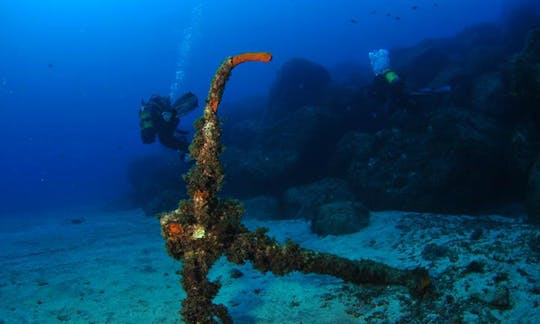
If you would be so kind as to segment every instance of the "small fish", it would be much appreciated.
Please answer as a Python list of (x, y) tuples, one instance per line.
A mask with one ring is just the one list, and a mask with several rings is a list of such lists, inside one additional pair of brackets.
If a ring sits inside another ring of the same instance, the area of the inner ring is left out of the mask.
[(50, 69), (54, 67), (55, 66), (51, 63), (49, 63), (48, 65), (48, 69), (49, 67)]
[(439, 6), (438, 3), (433, 3), (434, 8), (435, 7), (438, 7)]
[(401, 19), (400, 16), (395, 16), (395, 20), (400, 20)]
[(410, 8), (413, 10), (415, 10), (419, 8), (417, 7), (419, 6), (415, 5)]
[(389, 13), (387, 13), (386, 16), (389, 17), (392, 15)]
[(353, 18), (351, 18), (350, 21), (350, 23), (355, 24), (359, 23), (358, 22), (358, 20)]

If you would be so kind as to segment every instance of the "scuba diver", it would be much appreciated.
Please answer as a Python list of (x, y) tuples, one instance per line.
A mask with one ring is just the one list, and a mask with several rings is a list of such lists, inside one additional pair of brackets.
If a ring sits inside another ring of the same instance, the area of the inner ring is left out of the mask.
[(142, 99), (142, 106), (139, 112), (139, 123), (142, 142), (146, 144), (154, 143), (156, 135), (163, 146), (186, 153), (189, 145), (186, 136), (188, 131), (176, 130), (181, 117), (194, 110), (198, 105), (198, 99), (192, 92), (186, 92), (171, 105), (170, 97), (166, 96), (153, 95), (146, 103)]
[(375, 77), (373, 82), (369, 90), (370, 95), (375, 98), (380, 102), (385, 104), (385, 112), (392, 113), (398, 107), (404, 104), (409, 104), (410, 102), (409, 98), (405, 91), (405, 84), (398, 74), (390, 68), (389, 52), (385, 49), (380, 49), (378, 50), (369, 52), (370, 63)]
[(385, 49), (381, 49), (369, 52), (370, 63), (375, 77), (373, 82), (369, 89), (369, 94), (379, 102), (384, 104), (384, 112), (391, 114), (395, 112), (399, 109), (406, 110), (416, 110), (421, 109), (421, 106), (429, 106), (440, 100), (442, 96), (451, 92), (451, 86), (447, 85), (436, 88), (427, 87), (411, 92), (406, 92), (405, 87), (405, 82), (390, 66), (389, 52)]

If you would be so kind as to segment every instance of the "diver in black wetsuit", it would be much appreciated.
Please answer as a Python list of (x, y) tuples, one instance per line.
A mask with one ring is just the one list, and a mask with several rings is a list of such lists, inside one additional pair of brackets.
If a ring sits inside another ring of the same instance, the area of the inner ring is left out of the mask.
[[(405, 83), (401, 77), (391, 68), (388, 50), (383, 49), (369, 52), (370, 63), (375, 77), (370, 87), (368, 88), (370, 97), (375, 98), (377, 102), (384, 103), (384, 113), (391, 114), (399, 110), (417, 111), (424, 106), (433, 106), (433, 102), (439, 101), (443, 96), (451, 91), (451, 86), (447, 85), (436, 88), (431, 88), (427, 87), (411, 92), (406, 91)], [(426, 100), (432, 103), (426, 105)]]
[(405, 85), (403, 81), (396, 72), (391, 69), (388, 50), (381, 49), (380, 50), (369, 52), (369, 56), (372, 69), (375, 76), (373, 83), (369, 89), (369, 93), (372, 97), (385, 104), (385, 109), (387, 113), (393, 113), (399, 106), (410, 104), (410, 97), (405, 91)]
[(139, 123), (142, 141), (145, 145), (155, 142), (156, 135), (163, 146), (185, 153), (188, 151), (188, 143), (186, 136), (188, 132), (176, 129), (181, 117), (193, 110), (198, 106), (198, 99), (193, 93), (188, 92), (179, 97), (172, 105), (169, 97), (154, 95), (146, 102), (142, 101), (142, 106), (139, 112)]

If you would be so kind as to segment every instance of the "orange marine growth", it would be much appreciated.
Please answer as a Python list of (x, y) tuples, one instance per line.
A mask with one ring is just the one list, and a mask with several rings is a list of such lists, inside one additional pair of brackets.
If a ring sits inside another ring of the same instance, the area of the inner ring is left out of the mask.
[(211, 87), (207, 101), (207, 106), (214, 112), (216, 112), (224, 89), (225, 84), (228, 79), (233, 68), (240, 64), (247, 62), (257, 61), (265, 63), (269, 62), (272, 58), (271, 54), (267, 52), (250, 52), (241, 54), (233, 56), (229, 56), (221, 65), (216, 73), (211, 85)]
[(181, 224), (177, 223), (169, 223), (167, 226), (168, 232), (174, 235), (179, 235), (183, 234), (183, 228)]
[(242, 63), (250, 61), (258, 61), (266, 63), (270, 61), (272, 59), (272, 55), (270, 53), (266, 52), (247, 52), (249, 53), (245, 53), (237, 55), (232, 57), (232, 66), (234, 67)]
[(216, 112), (219, 104), (219, 101), (216, 99), (210, 99), (208, 102), (208, 106), (215, 112)]

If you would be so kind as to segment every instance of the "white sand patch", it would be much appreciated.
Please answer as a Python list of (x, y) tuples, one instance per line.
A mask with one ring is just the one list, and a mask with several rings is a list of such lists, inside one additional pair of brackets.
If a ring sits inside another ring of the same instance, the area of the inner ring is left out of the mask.
[[(394, 212), (372, 213), (371, 225), (351, 235), (319, 237), (309, 232), (309, 223), (299, 220), (265, 221), (246, 220), (247, 227), (265, 226), (280, 242), (289, 237), (304, 247), (355, 259), (371, 259), (402, 268), (426, 266), (437, 288), (437, 296), (424, 301), (414, 300), (403, 287), (370, 287), (349, 285), (333, 277), (295, 273), (282, 277), (255, 271), (250, 264), (238, 266), (221, 259), (212, 270), (210, 277), (223, 283), (215, 302), (225, 304), (237, 323), (339, 323), (430, 321), (446, 322), (451, 316), (466, 321), (535, 322), (540, 316), (539, 279), (538, 257), (530, 250), (529, 241), (538, 233), (536, 229), (510, 218), (456, 216)], [(26, 217), (19, 222), (2, 223), (0, 258), (0, 323), (179, 323), (180, 300), (184, 297), (176, 272), (182, 265), (167, 255), (157, 220), (145, 217), (138, 211), (113, 213), (83, 212), (61, 212), (41, 218)], [(481, 228), (481, 235), (471, 240), (472, 232)]]
[(126, 213), (93, 213), (74, 216), (85, 220), (80, 224), (74, 224), (69, 220), (73, 215), (58, 215), (47, 224), (28, 225), (13, 232), (0, 234), (3, 247), (0, 252), (0, 266), (2, 270), (0, 277), (0, 319), (8, 323), (46, 323), (71, 322), (75, 323), (136, 322), (156, 323), (163, 319), (176, 319), (181, 295), (178, 288), (176, 271), (180, 266), (166, 255), (160, 235), (159, 223), (154, 219), (146, 218), (137, 210)]

